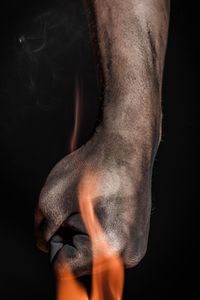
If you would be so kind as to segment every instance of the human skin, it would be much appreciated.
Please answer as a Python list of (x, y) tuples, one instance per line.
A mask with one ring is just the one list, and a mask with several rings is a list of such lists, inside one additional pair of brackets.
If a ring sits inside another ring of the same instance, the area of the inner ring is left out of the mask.
[[(151, 208), (151, 182), (154, 159), (160, 142), (162, 117), (161, 103), (162, 79), (169, 21), (169, 0), (89, 0), (84, 2), (85, 8), (93, 35), (93, 39), (97, 39), (98, 45), (96, 49), (99, 62), (102, 80), (103, 98), (103, 113), (102, 120), (91, 139), (84, 145), (61, 160), (51, 171), (41, 192), (36, 213), (35, 224), (38, 247), (48, 252), (50, 241), (51, 258), (56, 269), (63, 256), (77, 276), (90, 272), (92, 260), (91, 245), (83, 224), (81, 220), (78, 198), (78, 191), (81, 180), (85, 172), (92, 171), (99, 180), (98, 187), (93, 196), (97, 200), (95, 210), (99, 220), (110, 243), (115, 251), (120, 254), (126, 267), (133, 267), (142, 259), (146, 252), (149, 232)], [(74, 228), (75, 233), (71, 246), (63, 241), (61, 236), (55, 232), (62, 226)]]

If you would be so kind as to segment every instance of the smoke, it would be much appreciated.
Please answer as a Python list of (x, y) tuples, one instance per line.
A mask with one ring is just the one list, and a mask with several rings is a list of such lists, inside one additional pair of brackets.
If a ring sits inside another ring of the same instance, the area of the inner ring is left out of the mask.
[(4, 146), (3, 155), (14, 155), (15, 165), (20, 166), (26, 152), (28, 164), (26, 169), (30, 171), (30, 164), (36, 169), (36, 165), (32, 159), (27, 156), (33, 151), (36, 161), (44, 164), (44, 158), (51, 149), (53, 163), (63, 156), (68, 150), (70, 134), (73, 128), (74, 116), (74, 92), (77, 75), (83, 79), (84, 89), (84, 102), (82, 114), (84, 121), (82, 125), (83, 141), (87, 140), (93, 129), (98, 109), (98, 94), (95, 74), (96, 72), (91, 47), (88, 27), (81, 0), (45, 0), (43, 1), (30, 2), (29, 12), (27, 7), (23, 8), (23, 16), (20, 7), (13, 14), (17, 19), (7, 19), (1, 29), (3, 33), (1, 46), (0, 91), (0, 100), (1, 104), (0, 117), (0, 138)]
[(58, 1), (56, 7), (50, 10), (44, 12), (38, 15), (31, 21), (28, 29), (20, 35), (17, 39), (18, 46), (17, 51), (17, 70), (20, 82), (37, 107), (47, 110), (54, 108), (64, 100), (66, 101), (66, 88), (71, 80), (78, 71), (81, 57), (81, 48), (84, 47), (84, 37), (87, 30), (87, 26), (84, 17), (79, 1), (67, 1), (64, 6), (62, 1)]

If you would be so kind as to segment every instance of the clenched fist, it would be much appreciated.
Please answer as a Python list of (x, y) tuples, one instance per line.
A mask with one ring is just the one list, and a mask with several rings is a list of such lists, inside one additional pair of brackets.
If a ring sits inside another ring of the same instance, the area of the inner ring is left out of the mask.
[[(149, 219), (151, 208), (150, 184), (152, 163), (146, 151), (137, 150), (132, 144), (128, 144), (121, 136), (112, 134), (107, 136), (101, 128), (87, 144), (64, 158), (56, 165), (50, 173), (40, 195), (38, 210), (42, 216), (36, 225), (37, 229), (38, 245), (42, 250), (51, 239), (50, 245), (51, 257), (55, 267), (61, 257), (65, 257), (67, 262), (75, 273), (79, 275), (90, 272), (92, 260), (91, 244), (81, 217), (78, 197), (80, 182), (84, 177), (85, 172), (92, 172), (98, 179), (98, 184), (94, 187), (92, 203), (96, 203), (95, 207), (95, 212), (112, 249), (121, 255), (126, 266), (130, 267), (136, 265), (142, 258), (146, 250), (148, 235), (149, 223)], [(61, 226), (63, 231), (69, 228), (74, 229), (74, 235), (71, 242), (58, 233)]]

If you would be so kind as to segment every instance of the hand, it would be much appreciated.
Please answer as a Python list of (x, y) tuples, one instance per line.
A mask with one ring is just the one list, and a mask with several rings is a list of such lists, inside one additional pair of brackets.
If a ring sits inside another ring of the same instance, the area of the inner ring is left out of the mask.
[[(92, 259), (90, 239), (88, 238), (86, 230), (81, 218), (78, 200), (78, 192), (80, 181), (86, 169), (94, 172), (98, 179), (99, 184), (92, 197), (98, 199), (95, 209), (95, 212), (102, 227), (111, 245), (115, 251), (121, 255), (124, 263), (128, 267), (133, 267), (141, 260), (146, 251), (148, 236), (151, 205), (151, 173), (153, 160), (147, 147), (143, 149), (132, 142), (128, 142), (119, 135), (113, 133), (108, 135), (100, 128), (87, 144), (63, 158), (53, 169), (50, 173), (40, 195), (38, 209), (36, 213), (36, 230), (38, 246), (43, 250), (47, 250), (48, 242), (51, 241), (51, 256), (55, 268), (58, 265), (60, 258), (64, 256), (77, 276), (90, 272)], [(63, 240), (63, 236), (58, 233), (59, 228), (66, 232), (70, 228), (75, 231), (71, 243)]]

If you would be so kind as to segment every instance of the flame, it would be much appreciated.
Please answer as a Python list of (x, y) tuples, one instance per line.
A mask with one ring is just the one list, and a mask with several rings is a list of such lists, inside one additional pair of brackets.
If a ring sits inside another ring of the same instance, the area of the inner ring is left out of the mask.
[(94, 199), (94, 191), (100, 183), (97, 176), (93, 173), (89, 171), (84, 175), (80, 185), (79, 192), (79, 201), (80, 209), (83, 221), (85, 225), (91, 240), (93, 257), (92, 282), (92, 291), (91, 300), (120, 300), (122, 296), (124, 277), (124, 269), (122, 261), (120, 257), (112, 248), (95, 214), (94, 209), (94, 205), (97, 203), (93, 203)]
[[(122, 299), (123, 286), (124, 280), (124, 269), (122, 261), (120, 257), (112, 248), (95, 214), (94, 210), (95, 202), (94, 203), (95, 195), (95, 191), (100, 183), (97, 175), (89, 169), (83, 175), (79, 187), (79, 191), (78, 195), (80, 211), (81, 215), (91, 241), (93, 257), (92, 278), (92, 290), (90, 300), (119, 300)], [(86, 290), (75, 277), (72, 271), (65, 260), (60, 267), (57, 276), (57, 300), (89, 300), (89, 297)], [(76, 82), (75, 101), (75, 121), (73, 133), (71, 138), (70, 147), (71, 151), (75, 150), (80, 127), (80, 107), (81, 100), (80, 85), (78, 81)]]
[(66, 265), (65, 263), (65, 268), (62, 269), (62, 266), (57, 275), (58, 278), (57, 283), (57, 299), (60, 300), (87, 300), (89, 299), (86, 291), (82, 285), (78, 282), (69, 267), (68, 270)]
[[(79, 202), (81, 215), (91, 240), (93, 256), (92, 281), (92, 287), (91, 300), (118, 300), (122, 299), (124, 276), (124, 269), (122, 261), (119, 255), (114, 251), (109, 243), (105, 234), (95, 214), (94, 209), (93, 197), (95, 189), (99, 183), (97, 176), (89, 171), (84, 175), (79, 187)], [(70, 269), (65, 262), (61, 268), (58, 277), (58, 287), (57, 300), (90, 300), (85, 289), (77, 280)]]
[(81, 105), (82, 95), (81, 97), (82, 91), (80, 81), (77, 77), (75, 87), (75, 102), (74, 119), (74, 127), (72, 133), (72, 135), (70, 141), (70, 150), (71, 152), (75, 150), (77, 145), (77, 142), (79, 134), (80, 129), (81, 111)]

